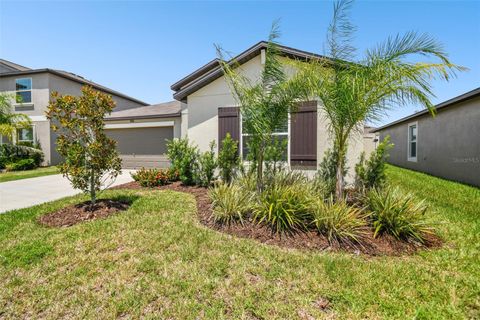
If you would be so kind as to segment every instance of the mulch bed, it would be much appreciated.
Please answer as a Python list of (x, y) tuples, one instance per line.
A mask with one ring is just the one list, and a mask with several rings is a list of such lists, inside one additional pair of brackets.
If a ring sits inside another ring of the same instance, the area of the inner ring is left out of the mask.
[[(212, 208), (207, 188), (192, 186), (185, 186), (178, 182), (154, 188), (158, 190), (170, 190), (188, 193), (194, 195), (196, 199), (198, 220), (204, 225), (217, 231), (243, 238), (253, 239), (263, 243), (288, 248), (316, 250), (345, 251), (357, 254), (361, 253), (374, 256), (379, 255), (394, 255), (411, 254), (420, 249), (433, 248), (439, 248), (442, 244), (441, 239), (433, 235), (428, 237), (426, 243), (422, 245), (400, 241), (389, 235), (373, 238), (373, 232), (366, 238), (362, 246), (351, 246), (344, 244), (330, 244), (326, 238), (315, 231), (300, 232), (288, 235), (283, 235), (272, 233), (271, 229), (247, 220), (243, 224), (235, 223), (228, 225), (219, 224), (214, 222), (211, 217)], [(137, 182), (133, 181), (122, 185), (117, 186), (111, 189), (153, 189), (140, 186)]]
[(93, 207), (90, 205), (90, 201), (68, 206), (63, 208), (58, 211), (39, 217), (38, 222), (46, 226), (53, 227), (66, 227), (74, 225), (78, 223), (107, 217), (121, 211), (127, 210), (130, 205), (129, 203), (107, 199), (102, 199), (97, 201)]

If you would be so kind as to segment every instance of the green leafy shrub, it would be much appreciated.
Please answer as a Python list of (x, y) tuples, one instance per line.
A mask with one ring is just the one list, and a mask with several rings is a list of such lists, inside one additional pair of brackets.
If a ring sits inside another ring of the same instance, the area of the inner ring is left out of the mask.
[(215, 171), (217, 164), (215, 157), (215, 141), (210, 142), (210, 150), (207, 151), (201, 154), (198, 160), (198, 169), (196, 173), (196, 179), (197, 184), (204, 187), (208, 187), (215, 178)]
[(178, 170), (173, 168), (169, 168), (167, 171), (168, 175), (168, 180), (172, 182), (178, 181), (180, 178), (179, 172)]
[(171, 165), (172, 169), (178, 171), (180, 180), (183, 184), (188, 185), (193, 185), (195, 182), (196, 172), (198, 169), (198, 164), (199, 152), (197, 147), (190, 144), (188, 138), (180, 139), (176, 138), (167, 142), (167, 155), (171, 161)]
[(213, 220), (220, 223), (229, 224), (235, 221), (243, 222), (244, 216), (250, 209), (252, 205), (252, 193), (236, 184), (231, 184), (221, 183), (210, 190), (209, 193), (213, 205), (212, 216)]
[(218, 157), (218, 166), (220, 170), (220, 174), (222, 181), (226, 183), (230, 183), (234, 176), (239, 165), (240, 161), (238, 154), (238, 142), (232, 139), (228, 132), (226, 136), (222, 143)]
[(402, 194), (398, 188), (389, 187), (382, 190), (374, 189), (369, 192), (366, 197), (366, 202), (372, 213), (371, 218), (374, 230), (374, 238), (380, 234), (385, 233), (389, 234), (400, 240), (413, 240), (424, 243), (426, 239), (426, 235), (434, 233), (434, 229), (427, 220), (425, 214), (428, 208), (424, 201), (416, 201), (412, 194)]
[(5, 167), (7, 171), (17, 171), (30, 170), (35, 168), (36, 167), (34, 159), (29, 158), (27, 159), (23, 159), (15, 161), (17, 162), (8, 163)]
[(287, 156), (286, 152), (288, 144), (288, 140), (286, 139), (281, 140), (276, 136), (272, 136), (272, 142), (265, 147), (264, 159), (265, 165), (265, 175), (268, 181), (268, 177), (276, 174), (284, 169), (286, 164)]
[(356, 176), (355, 181), (356, 187), (360, 189), (369, 189), (382, 187), (385, 183), (386, 179), (385, 168), (386, 161), (388, 158), (388, 152), (394, 146), (390, 142), (390, 138), (388, 135), (370, 155), (369, 159), (365, 160), (365, 153), (362, 152), (359, 163), (355, 167)]
[(42, 150), (33, 148), (26, 146), (20, 145), (4, 144), (0, 146), (0, 168), (5, 167), (8, 163), (12, 163), (24, 159), (33, 159), (36, 167), (40, 166), (44, 159), (44, 155)]
[(313, 200), (305, 186), (298, 184), (289, 185), (277, 184), (265, 189), (258, 197), (258, 201), (255, 206), (253, 212), (254, 221), (268, 225), (277, 233), (284, 232), (290, 233), (294, 231), (307, 229), (306, 228), (311, 217), (309, 209)]
[(362, 209), (350, 206), (343, 201), (334, 202), (332, 197), (329, 200), (325, 201), (321, 199), (316, 200), (312, 206), (313, 224), (320, 233), (327, 237), (328, 241), (331, 243), (345, 243), (354, 246), (361, 243), (362, 239), (366, 237), (367, 233), (367, 229), (366, 215)]
[(142, 187), (155, 187), (167, 184), (169, 181), (169, 173), (167, 169), (148, 169), (142, 168), (136, 172), (131, 174), (132, 178), (139, 183)]
[[(330, 195), (335, 194), (337, 177), (336, 178), (337, 166), (339, 159), (338, 153), (335, 148), (334, 150), (328, 149), (325, 153), (323, 158), (319, 166), (315, 179), (319, 180), (318, 183), (323, 185), (326, 194)], [(349, 168), (346, 167), (346, 160), (344, 156), (341, 161), (343, 162), (342, 169), (343, 167), (342, 176), (345, 177)]]

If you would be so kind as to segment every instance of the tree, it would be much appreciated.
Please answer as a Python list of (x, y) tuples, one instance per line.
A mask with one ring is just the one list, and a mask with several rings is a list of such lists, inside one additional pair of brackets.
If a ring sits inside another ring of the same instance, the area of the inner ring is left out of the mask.
[(265, 63), (259, 79), (249, 79), (241, 73), (239, 63), (233, 60), (225, 61), (225, 54), (221, 47), (217, 46), (217, 52), (221, 66), (235, 98), (240, 106), (242, 118), (242, 130), (250, 135), (247, 143), (250, 157), (256, 169), (257, 188), (260, 192), (263, 188), (263, 169), (265, 148), (271, 143), (273, 133), (287, 123), (288, 113), (294, 109), (302, 93), (295, 77), (288, 77), (280, 60), (277, 41), (279, 37), (278, 24), (274, 21), (268, 40), (265, 56)]
[[(333, 18), (327, 35), (328, 58), (311, 59), (308, 63), (298, 63), (299, 71), (305, 79), (305, 85), (311, 96), (318, 98), (323, 106), (333, 141), (333, 146), (340, 160), (346, 156), (348, 149), (348, 141), (352, 133), (361, 131), (365, 121), (378, 121), (387, 110), (412, 103), (422, 105), (434, 114), (434, 108), (429, 98), (434, 97), (430, 80), (437, 78), (448, 80), (456, 71), (466, 69), (451, 63), (441, 45), (429, 35), (412, 32), (391, 37), (375, 48), (367, 51), (363, 58), (356, 60), (356, 49), (353, 45), (353, 36), (355, 28), (348, 19), (348, 13), (352, 4), (351, 0), (335, 1)], [(344, 181), (341, 173), (344, 169), (342, 161), (337, 161), (336, 178), (336, 199), (343, 198)], [(437, 58), (438, 62), (415, 62), (417, 57)]]
[(11, 104), (12, 97), (8, 94), (4, 93), (0, 93), (0, 135), (7, 137), (10, 141), (14, 141), (14, 136), (17, 128), (23, 128), (27, 127), (31, 125), (31, 120), (27, 115), (20, 113), (13, 113), (13, 108)]
[(112, 111), (115, 106), (113, 99), (108, 95), (95, 90), (85, 85), (82, 89), (82, 96), (77, 97), (69, 95), (62, 96), (55, 92), (52, 95), (53, 100), (48, 107), (47, 118), (52, 121), (52, 129), (58, 133), (57, 144), (57, 149), (60, 155), (64, 157), (64, 161), (60, 166), (60, 172), (71, 181), (73, 187), (82, 190), (90, 195), (91, 205), (95, 205), (97, 193), (106, 181), (115, 179), (121, 171), (121, 161), (116, 150), (116, 142), (105, 135), (104, 128), (104, 117)]

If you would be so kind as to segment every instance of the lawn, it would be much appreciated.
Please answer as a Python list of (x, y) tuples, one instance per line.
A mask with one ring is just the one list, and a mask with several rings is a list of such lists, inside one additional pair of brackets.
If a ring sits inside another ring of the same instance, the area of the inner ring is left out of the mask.
[(52, 166), (48, 167), (41, 167), (36, 169), (23, 171), (16, 171), (0, 173), (0, 182), (4, 182), (23, 179), (31, 178), (50, 175), (54, 174), (58, 174), (59, 172), (58, 168), (55, 166)]
[[(480, 314), (480, 189), (470, 187), (398, 168), (388, 167), (388, 176), (393, 184), (414, 192), (420, 198), (426, 198), (432, 207), (431, 215), (446, 242), (442, 249), (421, 252), (413, 256), (391, 257), (372, 257), (343, 253), (288, 250), (257, 243), (253, 240), (239, 239), (207, 229), (196, 221), (194, 196), (170, 191), (115, 190), (104, 193), (103, 197), (128, 198), (134, 202), (129, 210), (108, 218), (61, 229), (44, 228), (35, 222), (38, 216), (84, 199), (78, 196), (26, 209), (19, 210), (0, 216), (0, 318), (174, 318), (179, 319), (216, 318), (277, 319), (294, 318), (306, 319), (317, 318), (359, 319), (368, 318), (451, 319), (478, 318)], [(319, 307), (326, 298), (331, 305), (325, 310)]]

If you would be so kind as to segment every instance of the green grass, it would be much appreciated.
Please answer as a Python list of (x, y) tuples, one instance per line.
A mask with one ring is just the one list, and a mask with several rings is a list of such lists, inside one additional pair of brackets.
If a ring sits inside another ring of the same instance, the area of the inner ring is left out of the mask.
[(54, 174), (58, 174), (59, 172), (58, 168), (54, 166), (49, 166), (51, 167), (43, 167), (31, 170), (6, 172), (0, 173), (0, 183), (10, 181), (24, 179), (37, 177), (50, 175)]
[[(431, 214), (446, 242), (442, 249), (422, 252), (412, 256), (394, 257), (368, 257), (342, 253), (287, 250), (225, 235), (203, 227), (196, 220), (194, 198), (189, 195), (167, 191), (114, 190), (104, 193), (103, 197), (127, 197), (134, 202), (129, 210), (108, 218), (61, 229), (45, 228), (36, 223), (36, 217), (69, 204), (84, 200), (83, 195), (0, 215), (0, 318), (58, 318), (97, 319), (121, 317), (129, 318), (212, 319), (230, 318), (291, 319), (302, 318), (375, 319), (453, 319), (478, 318), (480, 309), (480, 255), (480, 190), (390, 166), (387, 175), (392, 183), (423, 198), (433, 207)], [(331, 301), (331, 309), (322, 311), (315, 302), (322, 298)]]

